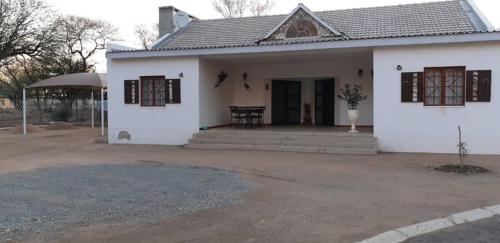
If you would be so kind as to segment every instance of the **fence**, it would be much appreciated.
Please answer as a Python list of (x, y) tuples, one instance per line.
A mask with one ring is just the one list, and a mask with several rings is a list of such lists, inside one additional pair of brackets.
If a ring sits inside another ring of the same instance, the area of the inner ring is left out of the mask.
[[(56, 100), (50, 99), (40, 99), (38, 100), (32, 99), (27, 100), (27, 123), (38, 125), (48, 124), (49, 122), (56, 121), (55, 114), (60, 106), (62, 104)], [(68, 122), (84, 125), (90, 125), (92, 120), (92, 108), (88, 99), (79, 99), (73, 104)], [(0, 128), (5, 127), (12, 127), (23, 124), (23, 111), (12, 108), (0, 108)], [(95, 110), (93, 120), (98, 124), (100, 120), (100, 112), (98, 102), (95, 102), (93, 109)]]

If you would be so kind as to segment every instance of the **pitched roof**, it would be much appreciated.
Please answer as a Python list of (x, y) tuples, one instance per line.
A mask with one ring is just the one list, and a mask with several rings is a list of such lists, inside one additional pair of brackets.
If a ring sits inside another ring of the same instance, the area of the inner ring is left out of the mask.
[(314, 12), (316, 16), (343, 35), (324, 38), (302, 38), (267, 41), (261, 41), (289, 15), (280, 15), (224, 19), (202, 20), (192, 22), (182, 29), (176, 32), (156, 45), (153, 49), (174, 50), (255, 46), (288, 44), (348, 40), (426, 36), (474, 33), (487, 31), (476, 26), (477, 17), (464, 9), (467, 3), (462, 0), (450, 0), (446, 1), (390, 6)]

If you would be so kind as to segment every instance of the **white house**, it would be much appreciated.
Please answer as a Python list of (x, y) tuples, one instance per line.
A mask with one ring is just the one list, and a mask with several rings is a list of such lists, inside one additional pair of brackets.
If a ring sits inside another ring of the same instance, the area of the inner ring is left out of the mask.
[(312, 123), (323, 132), (329, 132), (323, 127), (338, 127), (331, 130), (332, 136), (351, 124), (347, 116), (347, 104), (336, 97), (336, 93), (345, 83), (360, 84), (368, 98), (359, 107), (360, 118), (358, 122), (370, 136), (378, 139), (378, 150), (386, 152), (414, 152), (455, 153), (457, 149), (458, 126), (462, 127), (465, 140), (474, 154), (500, 154), (500, 35), (470, 0), (452, 0), (436, 2), (382, 7), (313, 12), (301, 4), (288, 15), (282, 15), (226, 19), (200, 20), (172, 7), (160, 7), (160, 39), (148, 50), (111, 49), (108, 53), (109, 143), (184, 145), (203, 128), (221, 127), (232, 123), (229, 106), (258, 106), (266, 108), (263, 119), (265, 124), (286, 124), (299, 127), (306, 119), (305, 103), (311, 106)]

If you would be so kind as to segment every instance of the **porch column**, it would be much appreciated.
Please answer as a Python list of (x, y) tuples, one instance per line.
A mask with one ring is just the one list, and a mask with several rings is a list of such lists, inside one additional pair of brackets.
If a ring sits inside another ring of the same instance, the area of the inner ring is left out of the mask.
[(104, 131), (104, 120), (105, 122), (104, 115), (104, 90), (105, 89), (101, 88), (101, 136), (104, 136), (105, 132)]
[(27, 124), (26, 111), (26, 89), (23, 89), (23, 133), (25, 137), (27, 134), (27, 126), (26, 122)]
[(93, 128), (95, 127), (94, 114), (95, 116), (94, 111), (94, 93), (92, 89), (91, 92), (91, 127)]

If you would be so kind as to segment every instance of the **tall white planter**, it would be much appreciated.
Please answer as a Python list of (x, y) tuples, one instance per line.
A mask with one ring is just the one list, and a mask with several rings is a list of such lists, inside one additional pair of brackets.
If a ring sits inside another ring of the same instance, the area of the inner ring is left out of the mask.
[(356, 125), (359, 118), (359, 111), (357, 110), (349, 110), (348, 113), (348, 117), (351, 123), (351, 130), (349, 132), (353, 133), (357, 133)]

